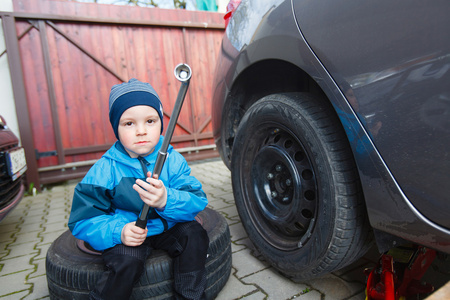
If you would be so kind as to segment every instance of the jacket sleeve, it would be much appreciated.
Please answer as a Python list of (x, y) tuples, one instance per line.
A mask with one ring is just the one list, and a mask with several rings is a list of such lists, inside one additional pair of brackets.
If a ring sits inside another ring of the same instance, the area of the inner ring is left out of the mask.
[(104, 250), (106, 249), (122, 243), (121, 238), (121, 233), (124, 226), (128, 223), (136, 220), (136, 214), (126, 211), (121, 210), (120, 212), (113, 215), (100, 215), (87, 219), (82, 220), (76, 223), (72, 230), (72, 234), (79, 239), (86, 241), (96, 250)]
[(194, 177), (190, 175), (191, 170), (184, 158), (177, 151), (172, 151), (168, 160), (168, 164), (169, 181), (166, 185), (167, 193), (167, 204), (163, 210), (156, 210), (160, 216), (169, 221), (180, 222), (192, 221), (198, 213), (204, 209), (208, 203), (206, 195), (202, 189), (201, 183)]
[(119, 214), (112, 205), (110, 193), (111, 192), (108, 179), (104, 180), (105, 176), (101, 176), (108, 167), (104, 165), (94, 165), (82, 181), (75, 188), (70, 216), (68, 226), (74, 236), (89, 243), (95, 250), (103, 250), (112, 247), (117, 244), (121, 243), (121, 232), (126, 223), (136, 219), (136, 215), (131, 212), (123, 212)]

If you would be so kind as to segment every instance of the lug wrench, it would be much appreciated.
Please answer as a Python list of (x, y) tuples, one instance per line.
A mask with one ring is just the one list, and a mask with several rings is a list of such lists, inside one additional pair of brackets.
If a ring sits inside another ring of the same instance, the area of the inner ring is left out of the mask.
[[(191, 68), (186, 64), (180, 64), (175, 67), (174, 72), (175, 76), (181, 83), (180, 89), (171, 115), (166, 133), (164, 137), (162, 145), (158, 153), (154, 168), (152, 174), (152, 178), (159, 178), (162, 169), (166, 159), (167, 155), (167, 150), (173, 134), (177, 121), (178, 117), (186, 95), (187, 90), (189, 86), (190, 80), (192, 73)], [(136, 222), (136, 226), (145, 229), (147, 224), (147, 217), (150, 207), (145, 203)]]

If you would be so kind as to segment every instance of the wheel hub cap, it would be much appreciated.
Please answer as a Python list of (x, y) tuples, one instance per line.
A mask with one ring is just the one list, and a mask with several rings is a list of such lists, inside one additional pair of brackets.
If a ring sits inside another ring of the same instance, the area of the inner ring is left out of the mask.
[(251, 184), (256, 201), (253, 205), (252, 212), (262, 235), (271, 245), (283, 250), (292, 250), (302, 246), (309, 237), (314, 223), (317, 202), (316, 181), (311, 164), (300, 142), (294, 139), (288, 132), (276, 130), (274, 134), (267, 138), (254, 157), (250, 177)]

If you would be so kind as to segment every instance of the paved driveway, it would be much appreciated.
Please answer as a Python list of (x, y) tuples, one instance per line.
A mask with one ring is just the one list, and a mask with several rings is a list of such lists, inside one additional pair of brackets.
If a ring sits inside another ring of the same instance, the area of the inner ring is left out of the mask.
[[(219, 300), (239, 299), (254, 300), (265, 299), (338, 300), (342, 299), (361, 300), (365, 299), (364, 288), (365, 277), (363, 273), (364, 268), (374, 266), (380, 256), (374, 247), (366, 256), (347, 268), (320, 278), (301, 283), (295, 283), (280, 275), (264, 261), (259, 259), (241, 224), (234, 202), (231, 188), (230, 173), (219, 159), (198, 162), (191, 163), (192, 173), (202, 182), (209, 199), (209, 206), (224, 215), (230, 227), (232, 243), (232, 273), (226, 285), (217, 298)], [(49, 299), (45, 270), (45, 258), (47, 250), (55, 239), (67, 229), (67, 223), (70, 211), (73, 190), (77, 182), (74, 181), (52, 187), (33, 197), (26, 197), (13, 212), (0, 223), (0, 300), (9, 299)], [(450, 265), (448, 261), (436, 260), (426, 277), (438, 288), (450, 280)]]

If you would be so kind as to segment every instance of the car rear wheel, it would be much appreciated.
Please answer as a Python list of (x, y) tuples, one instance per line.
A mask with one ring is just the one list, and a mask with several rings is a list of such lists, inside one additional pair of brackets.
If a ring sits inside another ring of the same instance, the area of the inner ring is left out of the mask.
[(244, 116), (239, 126), (233, 146), (231, 166), (233, 190), (238, 211), (248, 235), (262, 255), (276, 268), (287, 276), (297, 280), (313, 278), (344, 267), (364, 254), (372, 244), (372, 234), (368, 223), (358, 175), (350, 147), (343, 129), (336, 115), (326, 102), (309, 94), (295, 93), (293, 94), (276, 94), (265, 97), (251, 106)]

